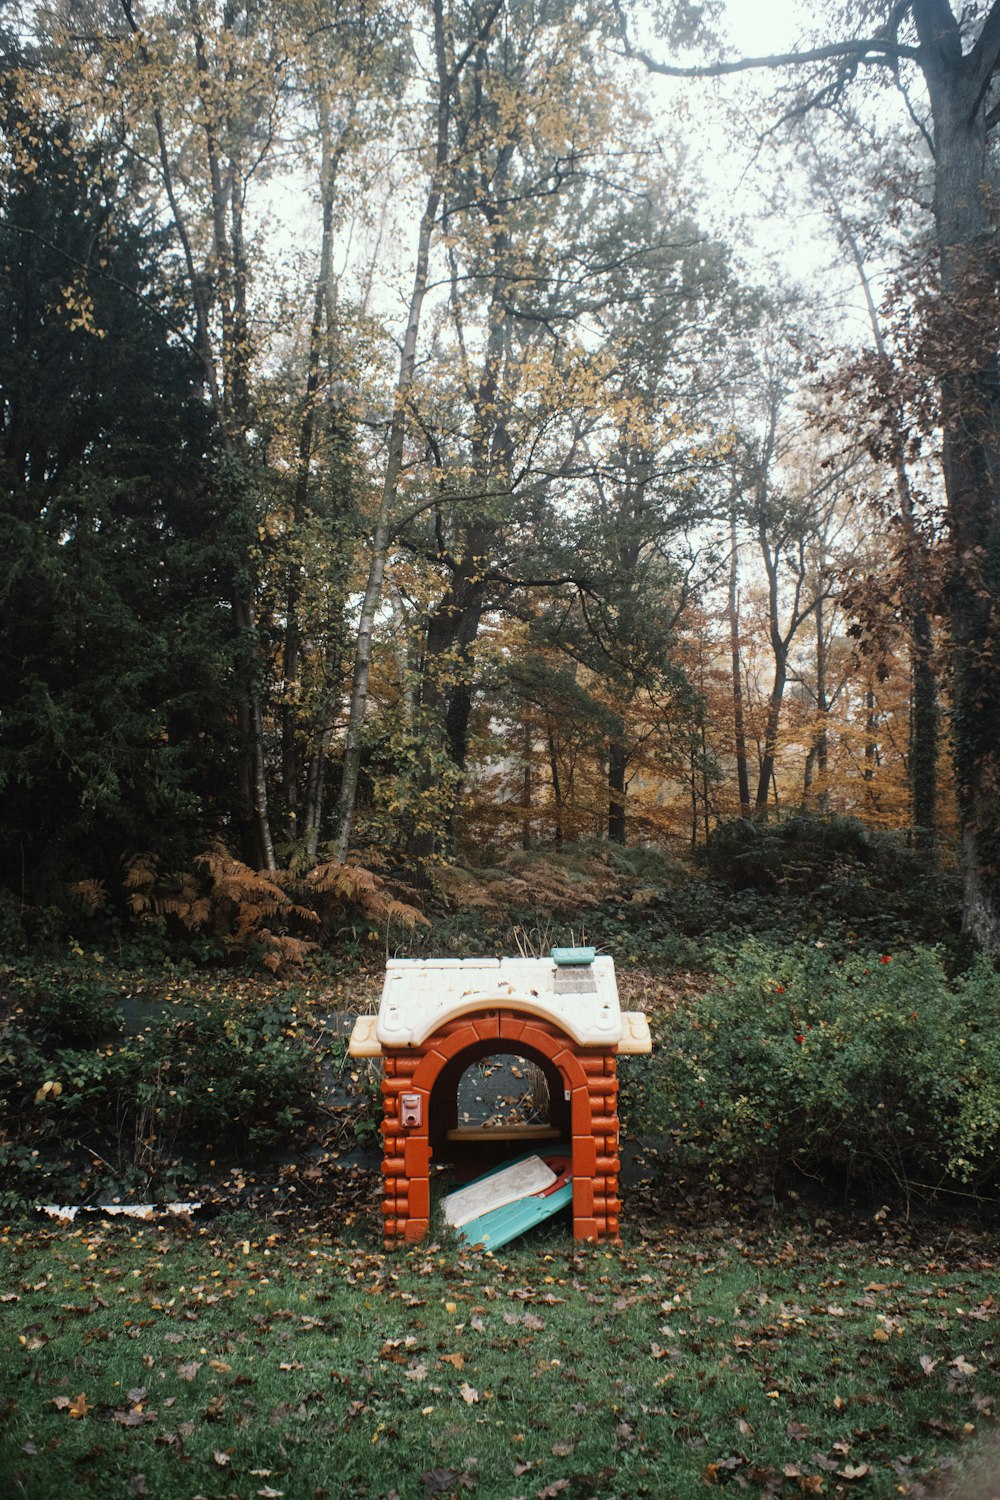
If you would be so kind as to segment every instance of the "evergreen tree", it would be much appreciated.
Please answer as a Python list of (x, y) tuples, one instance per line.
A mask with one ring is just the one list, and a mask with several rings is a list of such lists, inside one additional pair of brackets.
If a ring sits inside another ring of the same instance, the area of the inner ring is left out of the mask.
[(210, 426), (198, 386), (198, 369), (160, 274), (163, 236), (129, 223), (124, 163), (96, 149), (75, 153), (58, 120), (28, 116), (9, 98), (5, 105), (6, 168), (0, 234), (0, 325), (7, 330), (0, 349), (0, 660), (0, 882), (30, 900), (52, 895), (56, 885), (79, 876), (114, 877), (123, 852), (141, 847), (182, 855), (223, 820), (226, 777), (225, 683), (232, 657), (226, 546), (209, 498)]

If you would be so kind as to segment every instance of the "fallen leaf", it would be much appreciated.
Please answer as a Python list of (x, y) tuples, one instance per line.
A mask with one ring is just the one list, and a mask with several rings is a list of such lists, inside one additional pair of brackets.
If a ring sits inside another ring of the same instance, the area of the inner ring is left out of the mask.
[(430, 1494), (443, 1494), (454, 1490), (457, 1482), (458, 1476), (455, 1472), (447, 1469), (439, 1468), (423, 1472), (420, 1476), (420, 1480)]
[(213, 1460), (217, 1466), (222, 1467), (229, 1465), (230, 1461), (230, 1454), (222, 1450), (213, 1450)]
[(849, 1480), (854, 1480), (862, 1478), (870, 1472), (870, 1466), (866, 1464), (858, 1465), (846, 1465), (837, 1471), (840, 1476)]
[(128, 1493), (133, 1496), (145, 1496), (149, 1494), (144, 1473), (137, 1473), (130, 1478), (128, 1485)]
[(156, 1420), (156, 1412), (145, 1411), (139, 1406), (129, 1408), (117, 1409), (112, 1414), (112, 1421), (119, 1425), (127, 1427), (134, 1427)]
[(68, 1413), (71, 1418), (81, 1418), (87, 1414), (89, 1407), (84, 1393), (82, 1392), (73, 1399), (68, 1408)]
[(460, 1388), (460, 1394), (464, 1402), (468, 1405), (479, 1403), (479, 1392), (466, 1382)]
[(460, 1371), (464, 1369), (465, 1361), (465, 1357), (461, 1352), (457, 1352), (440, 1356), (440, 1362), (452, 1365), (455, 1369)]
[(186, 1382), (190, 1382), (194, 1380), (201, 1367), (201, 1361), (192, 1361), (179, 1364), (176, 1371), (178, 1378)]

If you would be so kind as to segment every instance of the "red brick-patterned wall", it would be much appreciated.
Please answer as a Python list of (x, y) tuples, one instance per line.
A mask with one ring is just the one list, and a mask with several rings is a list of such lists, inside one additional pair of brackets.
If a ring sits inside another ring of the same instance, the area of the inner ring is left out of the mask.
[[(454, 1107), (454, 1100), (433, 1096), (439, 1078), (450, 1092), (465, 1064), (503, 1049), (537, 1056), (552, 1077), (556, 1069), (563, 1084), (565, 1110), (553, 1109), (553, 1120), (565, 1118), (572, 1144), (574, 1237), (587, 1240), (617, 1239), (620, 1213), (616, 1057), (614, 1048), (582, 1048), (554, 1023), (536, 1016), (498, 1008), (465, 1016), (444, 1025), (418, 1048), (383, 1048), (383, 1211), (387, 1243), (420, 1241), (428, 1233), (430, 1216), (429, 1167), (434, 1150), (443, 1151), (444, 1132), (434, 1117)], [(404, 1127), (401, 1122), (400, 1095), (417, 1094), (422, 1105), (420, 1126)]]

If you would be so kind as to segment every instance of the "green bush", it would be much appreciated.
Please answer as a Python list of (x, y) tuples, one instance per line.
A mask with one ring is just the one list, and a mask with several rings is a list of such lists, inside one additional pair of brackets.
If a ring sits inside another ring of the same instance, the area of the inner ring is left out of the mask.
[(200, 1158), (237, 1156), (260, 1148), (292, 1143), (303, 1130), (314, 1107), (315, 1060), (289, 1001), (277, 1000), (261, 1006), (214, 998), (195, 1003), (181, 1019), (162, 1017), (138, 1036), (96, 1048), (52, 1046), (47, 1035), (35, 1036), (28, 1007), (14, 1007), (0, 1030), (0, 1167), (5, 1167), (11, 1190), (19, 1196), (39, 1196), (47, 1179), (53, 1192), (69, 1182), (82, 1192), (102, 1173), (101, 1190), (154, 1192), (192, 1174)]
[(623, 1108), (631, 1132), (668, 1136), (676, 1165), (689, 1172), (763, 1171), (777, 1178), (789, 1165), (818, 1176), (835, 1173), (873, 1185), (993, 1185), (1000, 1174), (1000, 1042), (995, 1024), (1000, 1002), (1000, 975), (982, 958), (959, 981), (950, 982), (937, 951), (922, 949), (901, 953), (852, 954), (839, 960), (817, 945), (782, 947), (750, 941), (740, 949), (726, 973), (701, 1000), (675, 1009), (661, 1025), (656, 1052), (644, 1068), (626, 1072)]
[(98, 974), (69, 966), (40, 968), (29, 974), (18, 974), (11, 980), (8, 998), (14, 1010), (23, 1012), (35, 1041), (41, 1045), (81, 1046), (94, 1044), (121, 1030), (121, 1018), (116, 996), (110, 984)]

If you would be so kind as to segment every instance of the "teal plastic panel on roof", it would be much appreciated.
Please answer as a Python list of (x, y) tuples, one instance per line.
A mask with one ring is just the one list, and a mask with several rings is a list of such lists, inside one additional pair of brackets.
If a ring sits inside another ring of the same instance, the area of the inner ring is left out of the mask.
[(555, 947), (551, 949), (551, 958), (557, 966), (566, 966), (570, 965), (581, 966), (591, 965), (596, 957), (596, 948), (589, 946), (582, 946), (578, 947)]

